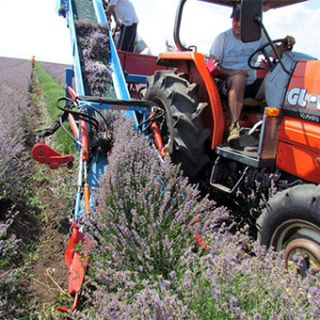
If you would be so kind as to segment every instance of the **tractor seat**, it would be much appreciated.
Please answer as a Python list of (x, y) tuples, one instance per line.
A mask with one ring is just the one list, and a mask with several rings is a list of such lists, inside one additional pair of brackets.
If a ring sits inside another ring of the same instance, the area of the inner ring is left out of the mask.
[(266, 104), (262, 101), (259, 101), (253, 98), (249, 97), (245, 97), (243, 102), (243, 106), (246, 107), (251, 108), (264, 106), (262, 105)]

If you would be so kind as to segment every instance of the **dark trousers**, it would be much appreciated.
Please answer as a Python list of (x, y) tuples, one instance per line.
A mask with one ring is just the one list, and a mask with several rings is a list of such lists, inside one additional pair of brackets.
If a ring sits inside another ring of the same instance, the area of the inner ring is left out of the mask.
[(133, 24), (130, 26), (126, 26), (122, 25), (120, 31), (120, 36), (117, 48), (118, 49), (125, 51), (128, 51), (133, 52), (134, 50), (134, 42), (136, 37), (137, 29), (137, 24)]

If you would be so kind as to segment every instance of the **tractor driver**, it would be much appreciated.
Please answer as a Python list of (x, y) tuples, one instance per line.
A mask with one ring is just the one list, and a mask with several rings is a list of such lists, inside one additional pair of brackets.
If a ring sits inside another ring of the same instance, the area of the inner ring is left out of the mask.
[[(243, 104), (244, 97), (250, 97), (256, 99), (261, 99), (261, 88), (262, 79), (256, 79), (256, 71), (248, 66), (248, 59), (254, 51), (267, 42), (267, 38), (262, 34), (260, 40), (246, 43), (242, 42), (240, 38), (240, 5), (236, 4), (233, 9), (231, 16), (232, 20), (232, 28), (218, 35), (214, 41), (210, 51), (210, 58), (214, 60), (218, 68), (223, 83), (227, 88), (227, 95), (228, 103), (231, 115), (231, 125), (229, 129), (229, 135), (227, 139), (228, 144), (233, 145), (237, 145), (240, 138), (240, 127), (239, 120)], [(284, 42), (276, 49), (280, 55), (294, 45), (295, 41), (293, 37), (287, 36)]]

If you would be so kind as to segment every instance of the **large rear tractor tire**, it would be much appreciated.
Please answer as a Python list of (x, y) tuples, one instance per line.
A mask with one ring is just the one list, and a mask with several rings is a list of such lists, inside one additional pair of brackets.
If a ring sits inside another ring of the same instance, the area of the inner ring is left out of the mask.
[(168, 152), (173, 162), (177, 164), (181, 164), (181, 168), (187, 176), (194, 178), (204, 166), (208, 163), (209, 159), (205, 152), (204, 144), (210, 133), (209, 129), (204, 128), (203, 119), (203, 112), (207, 105), (204, 103), (199, 103), (196, 93), (197, 88), (196, 84), (191, 84), (185, 79), (176, 74), (172, 71), (157, 71), (153, 76), (149, 77), (145, 99), (155, 102), (157, 106), (163, 109), (165, 113), (165, 117), (157, 121), (161, 136)]
[[(320, 186), (306, 184), (290, 188), (281, 192), (268, 201), (266, 208), (258, 220), (257, 223), (259, 230), (258, 238), (262, 244), (268, 247), (273, 247), (277, 251), (284, 250), (284, 255), (288, 270), (298, 272), (302, 275), (306, 274), (307, 270), (312, 270), (315, 272), (320, 272)], [(300, 259), (299, 268), (297, 269), (296, 259)]]

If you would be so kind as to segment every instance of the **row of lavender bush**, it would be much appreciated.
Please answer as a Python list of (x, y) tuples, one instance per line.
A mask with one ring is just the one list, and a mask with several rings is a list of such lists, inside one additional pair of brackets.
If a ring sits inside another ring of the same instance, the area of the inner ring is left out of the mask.
[(39, 62), (44, 68), (48, 74), (50, 74), (55, 80), (55, 81), (63, 87), (64, 87), (65, 83), (65, 69), (70, 68), (72, 67), (64, 64), (63, 64), (47, 62), (42, 61), (40, 62)]
[(30, 143), (31, 132), (33, 117), (32, 107), (31, 106), (29, 92), (31, 84), (31, 62), (26, 60), (17, 61), (16, 59), (5, 59), (0, 61), (2, 70), (1, 74), (4, 79), (0, 79), (0, 111), (1, 115), (0, 120), (0, 198), (7, 198), (14, 201), (23, 194), (28, 183), (30, 155), (28, 143)]
[[(265, 250), (247, 236), (245, 231), (231, 235), (221, 223), (229, 216), (227, 210), (200, 196), (196, 186), (191, 185), (167, 159), (162, 162), (144, 137), (133, 132), (132, 123), (128, 120), (120, 119), (114, 123), (114, 148), (109, 160), (108, 171), (102, 182), (100, 197), (100, 214), (96, 215), (94, 230), (95, 247), (91, 264), (91, 278), (86, 287), (86, 302), (84, 310), (77, 313), (78, 319), (318, 319), (320, 315), (319, 284), (317, 279), (311, 275), (304, 279), (287, 273), (281, 254)], [(201, 247), (195, 241), (195, 235), (200, 235), (206, 238)]]
[(104, 97), (115, 98), (115, 96), (112, 78), (112, 70), (109, 64), (109, 59), (110, 51), (107, 32), (107, 28), (97, 24), (93, 24), (81, 20), (76, 23), (76, 27), (79, 50), (80, 61), (82, 70), (85, 93), (87, 95), (106, 96)]
[(13, 228), (16, 220), (19, 219), (19, 213), (17, 207), (25, 202), (29, 187), (30, 167), (30, 154), (31, 134), (33, 119), (33, 113), (30, 96), (30, 92), (32, 68), (31, 61), (5, 58), (0, 58), (0, 115), (0, 191), (0, 318), (5, 319), (13, 318), (19, 314), (19, 309), (14, 302), (18, 296), (17, 275), (17, 262), (19, 254), (19, 246), (21, 242), (13, 232)]

